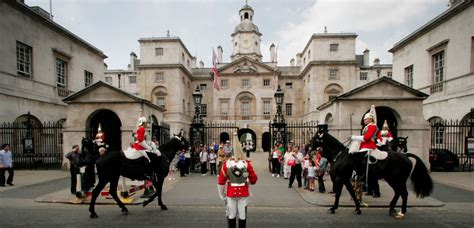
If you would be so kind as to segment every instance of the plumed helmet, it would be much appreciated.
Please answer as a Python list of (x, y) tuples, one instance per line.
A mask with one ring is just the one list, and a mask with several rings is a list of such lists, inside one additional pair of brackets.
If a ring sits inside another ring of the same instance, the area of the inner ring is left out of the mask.
[(364, 115), (364, 119), (365, 119), (369, 118), (373, 120), (374, 123), (377, 123), (376, 114), (375, 105), (371, 105), (370, 111)]
[(147, 122), (148, 122), (146, 118), (147, 117), (140, 117), (138, 120), (137, 125), (140, 126)]
[(389, 127), (387, 121), (388, 120), (385, 120), (383, 126), (383, 128), (389, 129)]
[(99, 123), (98, 128), (98, 133), (101, 133), (102, 131), (101, 127), (101, 123)]
[(238, 137), (237, 132), (234, 132), (233, 135), (233, 155), (234, 159), (244, 159), (244, 155), (242, 147), (240, 143), (238, 143), (239, 141)]

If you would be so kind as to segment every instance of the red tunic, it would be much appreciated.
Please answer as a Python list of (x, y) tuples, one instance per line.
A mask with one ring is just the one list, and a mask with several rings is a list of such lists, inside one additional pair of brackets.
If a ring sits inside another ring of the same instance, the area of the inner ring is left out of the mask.
[(137, 150), (145, 150), (147, 149), (140, 145), (141, 142), (144, 141), (145, 137), (145, 128), (142, 126), (140, 126), (136, 131), (136, 140), (133, 145), (133, 148)]
[(362, 133), (363, 133), (363, 140), (360, 145), (360, 149), (374, 149), (376, 148), (376, 144), (375, 140), (377, 131), (377, 126), (374, 124), (373, 123), (369, 123), (364, 129)]
[(244, 186), (231, 186), (229, 179), (228, 181), (227, 170), (227, 161), (223, 163), (222, 170), (221, 168), (220, 174), (218, 177), (218, 184), (221, 185), (225, 185), (227, 181), (227, 197), (248, 197), (249, 195), (249, 181), (253, 186), (257, 181), (257, 176), (250, 161), (246, 159), (247, 167), (247, 172), (249, 173), (248, 180), (245, 184)]
[(383, 137), (388, 138), (388, 139), (392, 138), (393, 139), (392, 133), (391, 132), (387, 130), (387, 133), (384, 135), (382, 135), (382, 131), (384, 130), (382, 130), (378, 132), (378, 136), (377, 137), (380, 142), (384, 141), (383, 140), (382, 136)]

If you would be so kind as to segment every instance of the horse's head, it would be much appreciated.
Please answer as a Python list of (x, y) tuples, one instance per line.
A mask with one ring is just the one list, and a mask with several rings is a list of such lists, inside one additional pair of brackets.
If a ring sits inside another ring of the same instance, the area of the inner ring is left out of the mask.
[(178, 140), (178, 146), (179, 144), (178, 149), (180, 150), (184, 149), (188, 149), (189, 147), (189, 143), (185, 138), (183, 134), (183, 131), (182, 128), (178, 135), (174, 135), (174, 139)]
[(344, 145), (335, 138), (328, 133), (327, 128), (323, 127), (318, 129), (318, 130), (311, 140), (311, 144), (312, 148), (317, 149), (315, 148), (321, 147), (322, 148), (327, 159), (330, 161), (341, 151), (347, 149)]
[(407, 142), (408, 136), (406, 137), (400, 137), (396, 138), (396, 144), (394, 149), (396, 150), (394, 151), (398, 151), (398, 147), (399, 148), (404, 152), (406, 153), (408, 149), (407, 148)]

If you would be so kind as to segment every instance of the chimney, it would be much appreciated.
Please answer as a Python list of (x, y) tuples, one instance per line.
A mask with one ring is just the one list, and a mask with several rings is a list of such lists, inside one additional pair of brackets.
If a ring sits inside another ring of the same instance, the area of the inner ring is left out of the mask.
[(379, 58), (375, 58), (374, 61), (374, 65), (379, 65), (380, 63), (380, 59)]
[(363, 53), (363, 66), (369, 66), (369, 52), (371, 52), (367, 49), (365, 49)]
[(295, 60), (293, 57), (290, 61), (290, 66), (295, 66)]
[(302, 58), (301, 54), (297, 54), (296, 57), (296, 65), (298, 66), (302, 66)]
[(276, 56), (276, 52), (274, 43), (273, 42), (270, 46), (270, 61), (273, 63), (277, 61)]
[(201, 61), (199, 61), (199, 68), (204, 68), (204, 63), (201, 59)]
[(130, 70), (136, 70), (136, 66), (135, 64), (137, 57), (137, 55), (132, 51), (130, 54)]
[(219, 45), (217, 48), (217, 57), (218, 63), (222, 63), (223, 61), (222, 57), (223, 55), (223, 48)]

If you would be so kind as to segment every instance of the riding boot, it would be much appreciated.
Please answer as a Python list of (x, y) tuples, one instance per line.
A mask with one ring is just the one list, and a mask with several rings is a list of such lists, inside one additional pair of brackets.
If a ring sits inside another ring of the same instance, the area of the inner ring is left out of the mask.
[(234, 219), (228, 219), (228, 228), (236, 228), (236, 218), (232, 218)]
[(243, 219), (239, 219), (239, 228), (246, 228), (246, 219), (241, 220)]

